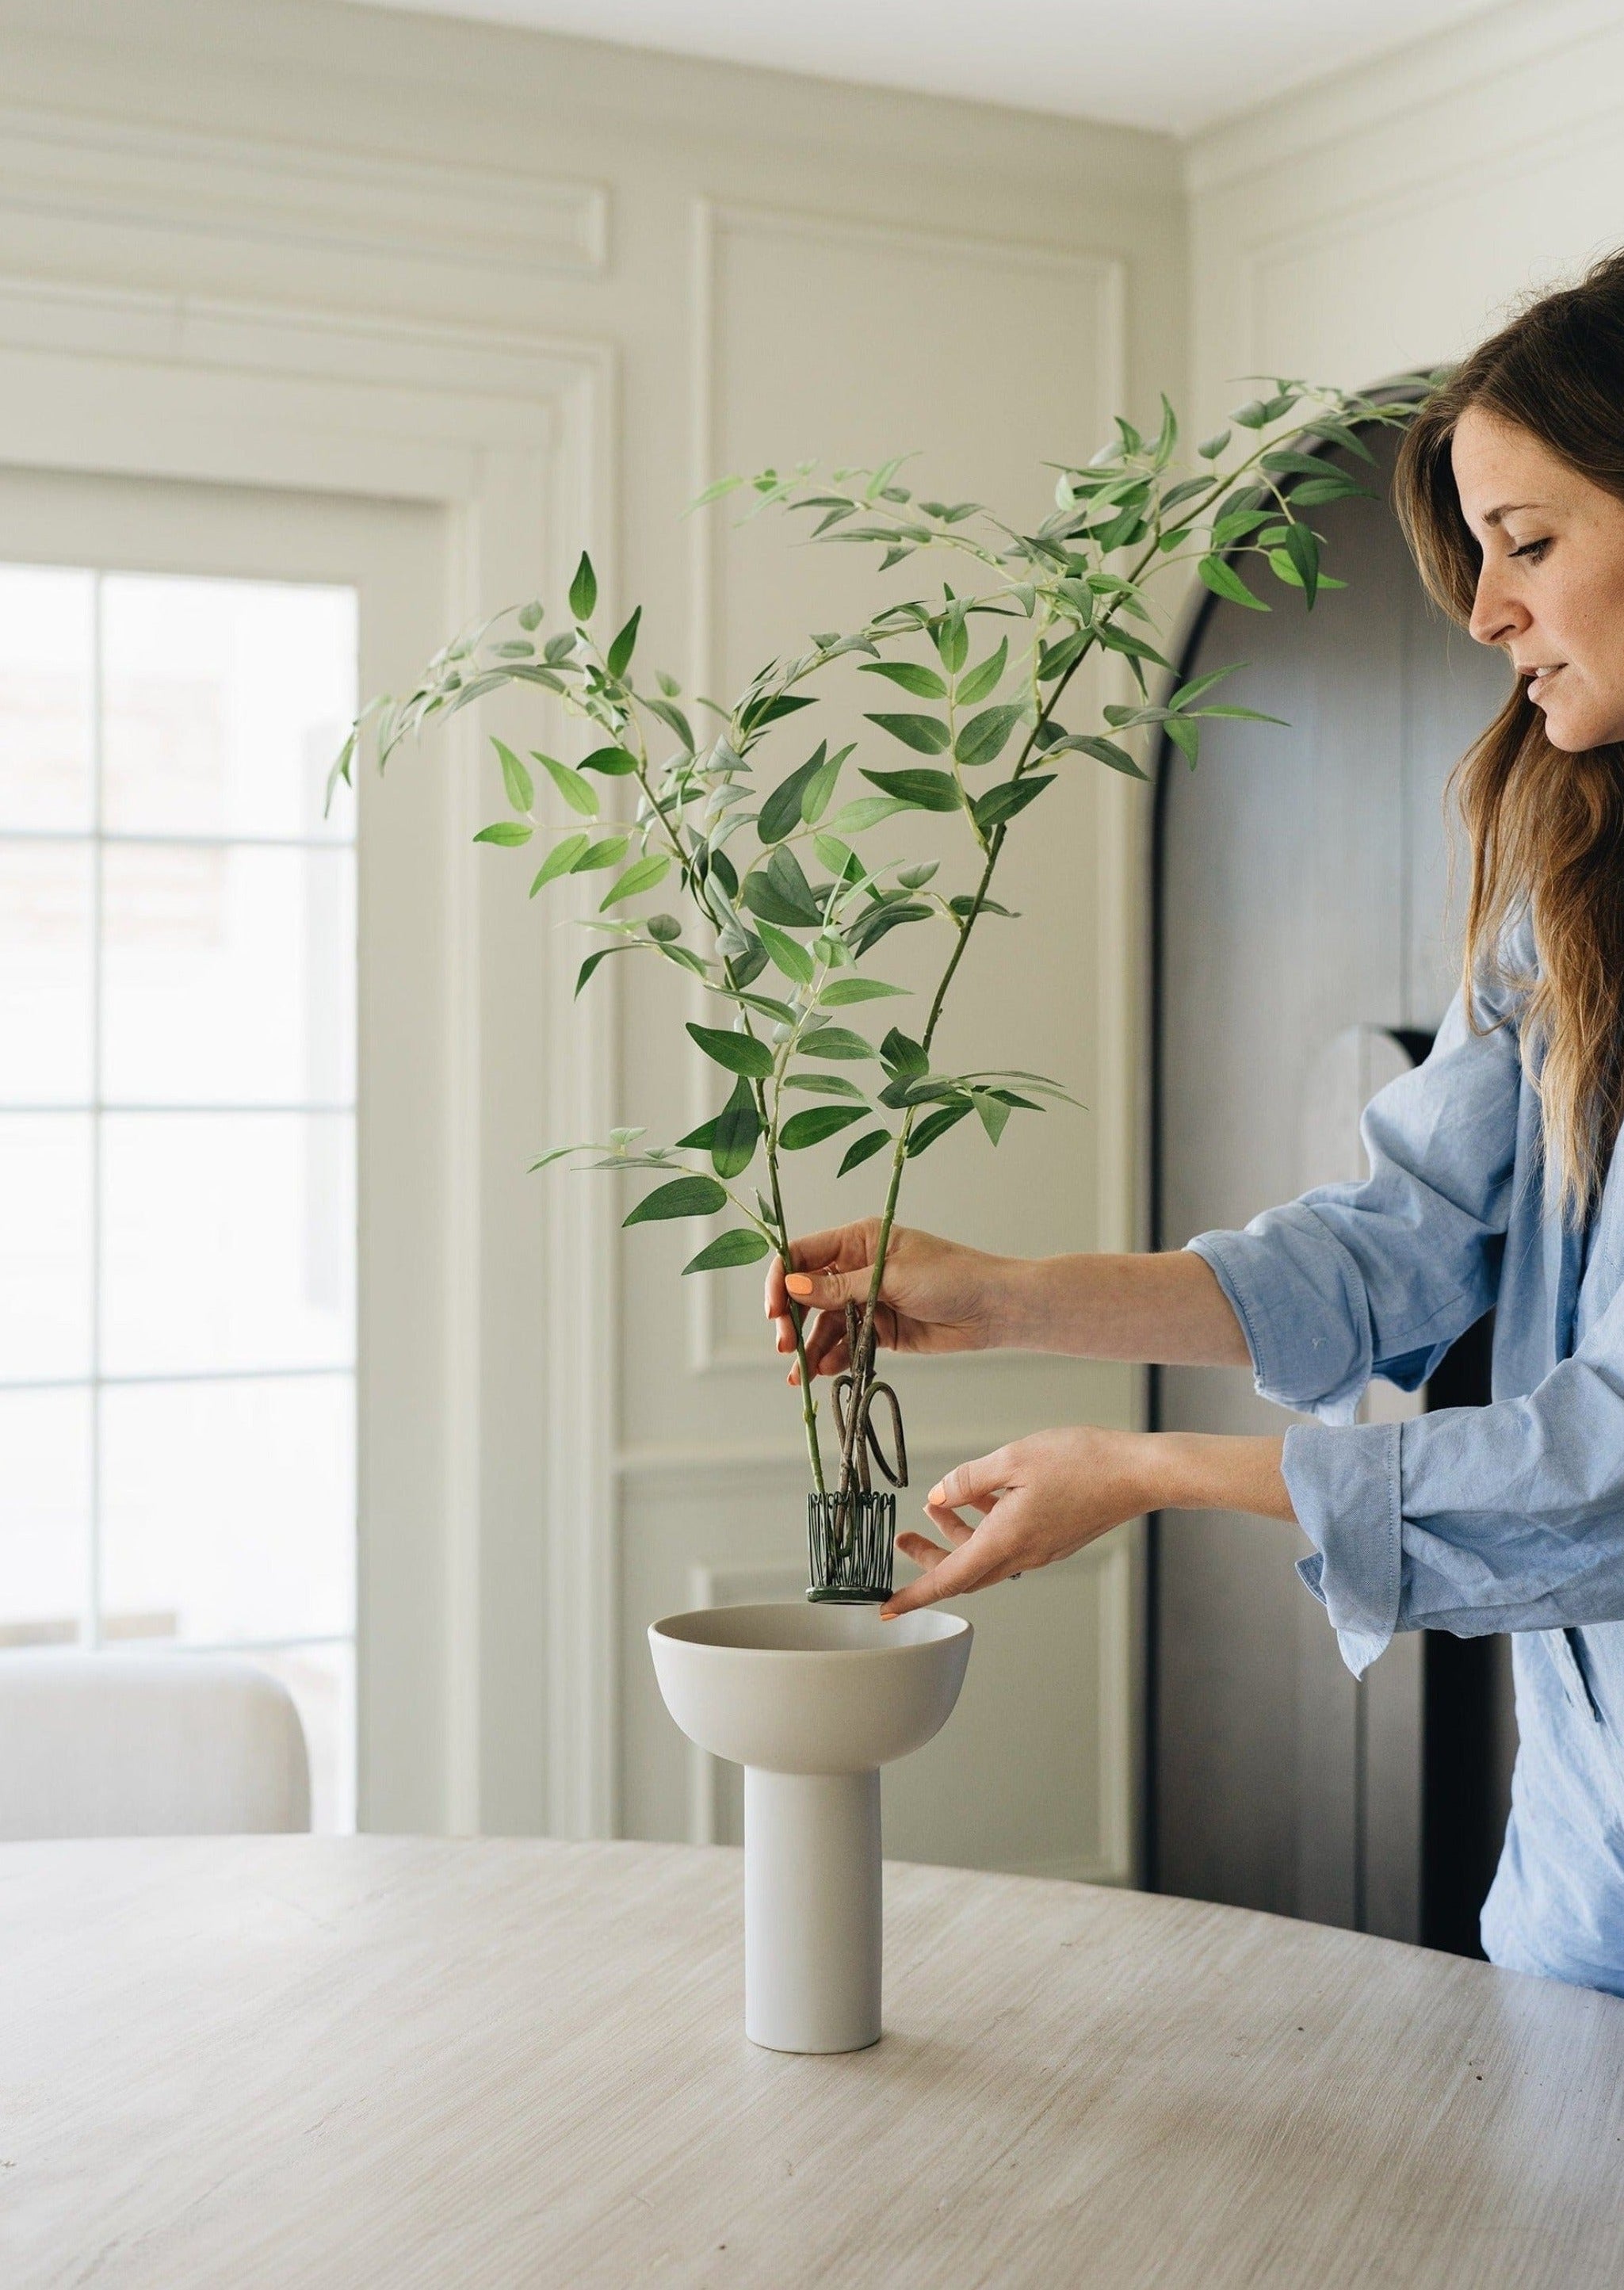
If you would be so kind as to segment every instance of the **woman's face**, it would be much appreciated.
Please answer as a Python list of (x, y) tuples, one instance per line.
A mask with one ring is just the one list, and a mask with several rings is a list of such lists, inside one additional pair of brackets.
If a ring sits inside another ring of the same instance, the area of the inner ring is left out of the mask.
[(1452, 440), (1452, 466), (1462, 512), (1483, 552), (1470, 631), (1480, 643), (1503, 647), (1544, 717), (1549, 741), (1562, 751), (1579, 752), (1624, 738), (1624, 501), (1574, 471), (1525, 429), (1475, 406), (1460, 416)]

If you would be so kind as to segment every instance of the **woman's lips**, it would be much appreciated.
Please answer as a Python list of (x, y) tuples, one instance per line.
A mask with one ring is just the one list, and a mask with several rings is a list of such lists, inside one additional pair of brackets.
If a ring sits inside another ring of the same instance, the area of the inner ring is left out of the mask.
[(1556, 663), (1546, 668), (1535, 669), (1532, 673), (1528, 689), (1530, 701), (1537, 704), (1541, 701), (1555, 677), (1561, 673), (1565, 663)]

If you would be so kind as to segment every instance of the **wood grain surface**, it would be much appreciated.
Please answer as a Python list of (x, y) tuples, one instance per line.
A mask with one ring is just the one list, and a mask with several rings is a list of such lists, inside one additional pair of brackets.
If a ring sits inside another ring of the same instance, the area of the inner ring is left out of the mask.
[(281, 1838), (12, 1846), (0, 1849), (0, 2273), (5, 2290), (348, 2290), (555, 2286), (1615, 2286), (1624, 2281), (1624, 2002), (1357, 1935), (1172, 1900), (920, 1866), (887, 1868), (886, 2037), (868, 2054), (807, 2060), (757, 2052), (740, 2031), (741, 1862), (733, 1852), (640, 1846)]

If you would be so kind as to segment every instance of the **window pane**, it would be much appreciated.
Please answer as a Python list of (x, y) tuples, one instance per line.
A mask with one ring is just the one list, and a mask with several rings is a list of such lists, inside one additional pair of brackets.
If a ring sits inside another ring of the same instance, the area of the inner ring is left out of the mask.
[(353, 1629), (355, 1585), (354, 1383), (348, 1375), (257, 1381), (107, 1388), (101, 1400), (103, 1604), (107, 1610), (173, 1614), (175, 1636), (198, 1643), (344, 1634)]
[(90, 1494), (91, 1395), (82, 1390), (0, 1393), (0, 1647), (71, 1642), (76, 1637), (85, 1600)]
[(92, 1351), (92, 1127), (90, 1117), (43, 1115), (0, 1117), (0, 1381), (85, 1376), (90, 1372)]
[(84, 571), (0, 565), (0, 828), (86, 831), (92, 824), (91, 722), (94, 579)]
[(355, 1179), (353, 1116), (140, 1114), (107, 1117), (103, 1128), (103, 1371), (112, 1376), (351, 1365), (354, 1357)]
[(92, 1087), (92, 849), (89, 843), (0, 842), (0, 1103), (88, 1103)]
[(355, 796), (340, 786), (329, 818), (323, 817), (327, 773), (356, 708), (357, 600), (352, 590), (277, 583), (109, 574), (103, 583), (103, 819), (109, 831), (189, 835), (348, 837), (353, 834)]
[(103, 858), (103, 1095), (113, 1103), (292, 1103), (352, 1101), (355, 1057), (355, 865), (353, 851), (108, 845)]
[(351, 1645), (300, 1647), (275, 1653), (247, 1652), (244, 1657), (284, 1683), (295, 1701), (305, 1736), (310, 1772), (312, 1830), (324, 1834), (352, 1834), (356, 1827), (355, 1710), (355, 1653)]

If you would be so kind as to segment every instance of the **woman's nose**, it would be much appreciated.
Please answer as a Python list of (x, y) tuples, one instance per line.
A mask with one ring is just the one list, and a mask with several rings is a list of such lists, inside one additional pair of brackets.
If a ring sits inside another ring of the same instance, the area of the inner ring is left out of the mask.
[(1480, 574), (1468, 627), (1470, 635), (1483, 645), (1503, 645), (1531, 625), (1531, 615), (1509, 589), (1498, 565), (1485, 565)]

